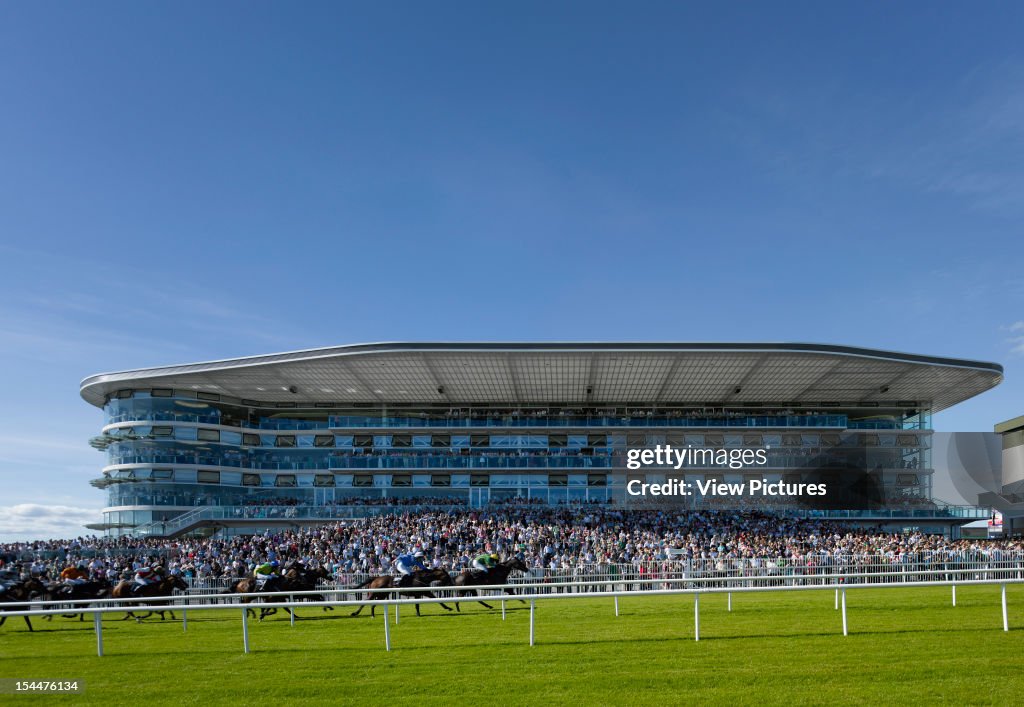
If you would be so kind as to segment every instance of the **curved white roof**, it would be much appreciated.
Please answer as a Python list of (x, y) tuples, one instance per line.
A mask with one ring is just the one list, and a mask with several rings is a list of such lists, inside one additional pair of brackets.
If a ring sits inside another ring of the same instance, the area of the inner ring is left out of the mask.
[(81, 381), (81, 397), (99, 407), (116, 390), (131, 388), (172, 388), (192, 390), (269, 403), (377, 403), (381, 402), (530, 404), (556, 402), (573, 404), (638, 403), (657, 404), (758, 402), (768, 404), (840, 402), (931, 402), (932, 409), (938, 411), (992, 388), (1002, 380), (1002, 368), (999, 364), (831, 345), (787, 343), (383, 343), (350, 345), (93, 375)]

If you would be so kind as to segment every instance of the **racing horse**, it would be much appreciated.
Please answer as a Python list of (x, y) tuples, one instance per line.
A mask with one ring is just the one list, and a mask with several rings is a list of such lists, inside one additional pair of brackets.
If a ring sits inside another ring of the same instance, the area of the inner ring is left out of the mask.
[[(111, 597), (117, 599), (123, 599), (143, 597), (147, 598), (162, 597), (170, 597), (176, 589), (184, 591), (188, 589), (188, 584), (180, 577), (176, 575), (167, 575), (152, 583), (138, 587), (137, 591), (133, 592), (133, 582), (129, 580), (122, 580), (111, 592)], [(160, 619), (164, 621), (165, 613), (169, 613), (171, 620), (176, 620), (173, 609), (150, 611), (142, 616), (137, 616), (129, 610), (123, 620), (134, 617), (137, 623), (155, 613), (160, 614)], [(170, 600), (147, 602), (152, 605), (159, 605), (168, 604)]]
[[(105, 598), (110, 592), (112, 588), (110, 583), (105, 580), (94, 580), (76, 584), (51, 583), (46, 585), (42, 598), (49, 601), (58, 601), (67, 600), (72, 608), (77, 608), (87, 606), (86, 601)], [(74, 613), (62, 614), (63, 618), (74, 618)], [(79, 620), (84, 622), (84, 613), (78, 613)], [(48, 615), (44, 617), (48, 621), (52, 620), (53, 615)]]
[[(287, 565), (284, 573), (275, 584), (275, 588), (268, 589), (265, 585), (262, 591), (300, 592), (315, 591), (320, 580), (329, 580), (332, 575), (324, 568), (311, 569), (306, 567), (301, 562), (292, 562)], [(326, 598), (321, 594), (303, 594), (294, 598), (298, 601), (306, 601), (323, 602)], [(265, 617), (277, 613), (277, 608), (261, 608), (258, 620), (262, 621)], [(275, 599), (284, 601), (287, 597), (267, 597), (264, 601), (271, 601)], [(322, 607), (324, 612), (333, 611), (333, 607), (326, 606)], [(293, 609), (289, 609), (290, 614), (298, 618)]]
[[(420, 588), (449, 587), (453, 586), (453, 580), (447, 571), (440, 569), (420, 570), (400, 578), (389, 576), (372, 577), (364, 583), (350, 588), (355, 589), (367, 588), (383, 590), (397, 590), (398, 595), (403, 596), (437, 598), (432, 591), (401, 591), (405, 588)], [(372, 601), (386, 599), (394, 595), (396, 591), (367, 592), (366, 599)], [(361, 605), (350, 616), (358, 616), (366, 605)], [(417, 616), (421, 616), (419, 602), (415, 606)], [(375, 611), (376, 605), (371, 605), (371, 617), (375, 617)], [(451, 611), (450, 607), (441, 602), (440, 606), (447, 611)]]
[[(35, 596), (45, 593), (45, 587), (37, 578), (32, 578), (14, 583), (4, 583), (0, 592), (0, 602), (7, 611), (25, 611), (30, 609), (30, 603), (14, 604), (14, 602), (26, 602)], [(34, 631), (29, 616), (23, 616), (30, 632)], [(7, 617), (3, 615), (0, 619), (0, 627), (4, 624)]]
[[(498, 563), (492, 568), (483, 573), (477, 570), (465, 570), (454, 579), (454, 586), (465, 588), (458, 592), (461, 595), (469, 594), (473, 596), (478, 596), (478, 591), (468, 587), (492, 585), (503, 585), (507, 583), (508, 576), (514, 569), (525, 573), (529, 571), (528, 567), (516, 557), (512, 557)], [(502, 590), (507, 594), (515, 596), (515, 591), (507, 586)], [(489, 609), (494, 608), (482, 600), (478, 602)], [(461, 611), (459, 603), (456, 601), (456, 609)]]
[[(235, 593), (245, 595), (240, 598), (240, 603), (246, 605), (257, 601), (272, 602), (281, 598), (279, 597), (258, 595), (265, 592), (276, 592), (281, 590), (282, 577), (270, 577), (261, 587), (259, 581), (252, 575), (235, 581), (225, 590), (221, 594), (227, 595)], [(259, 617), (261, 621), (267, 614), (274, 613), (277, 609), (261, 609)], [(255, 618), (257, 617), (256, 610), (246, 607), (246, 614)]]

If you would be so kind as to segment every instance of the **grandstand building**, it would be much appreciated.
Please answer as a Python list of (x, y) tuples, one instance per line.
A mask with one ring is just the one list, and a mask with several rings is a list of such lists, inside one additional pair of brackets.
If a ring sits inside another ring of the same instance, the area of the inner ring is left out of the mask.
[[(778, 508), (779, 512), (810, 513), (896, 527), (948, 532), (966, 521), (988, 517), (989, 509), (945, 503), (933, 494), (931, 415), (998, 385), (1003, 369), (997, 364), (830, 345), (734, 343), (390, 343), (345, 346), (95, 375), (81, 382), (81, 397), (104, 411), (104, 427), (90, 443), (108, 456), (101, 475), (91, 483), (109, 494), (102, 522), (90, 527), (108, 532), (169, 536), (192, 532), (251, 532), (273, 526), (301, 526), (377, 513), (393, 504), (479, 507), (502, 502), (653, 504), (623, 493), (629, 480), (659, 483), (671, 478), (698, 480), (716, 475), (726, 482), (758, 478), (767, 482), (800, 479), (807, 461), (841, 448), (857, 448), (876, 490), (872, 503), (857, 508)], [(627, 470), (622, 460), (628, 449), (668, 444), (680, 447), (759, 448), (768, 449), (768, 464), (756, 470)]]

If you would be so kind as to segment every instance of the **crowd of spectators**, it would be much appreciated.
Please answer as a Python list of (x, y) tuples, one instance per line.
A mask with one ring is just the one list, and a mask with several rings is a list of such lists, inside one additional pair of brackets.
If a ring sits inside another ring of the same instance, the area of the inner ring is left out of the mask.
[(224, 538), (143, 539), (126, 536), (108, 538), (84, 537), (69, 541), (44, 541), (0, 544), (0, 567), (54, 577), (66, 566), (85, 560), (93, 576), (117, 579), (144, 565), (158, 564), (191, 577), (239, 577), (248, 574), (259, 561), (299, 558), (309, 565), (325, 567), (339, 579), (362, 574), (393, 574), (392, 561), (401, 553), (422, 550), (429, 565), (455, 571), (466, 568), (478, 553), (489, 552), (518, 557), (533, 569), (568, 570), (586, 566), (682, 563), (698, 559), (761, 558), (796, 564), (824, 564), (838, 557), (860, 562), (869, 557), (895, 563), (926, 555), (941, 560), (1024, 557), (1024, 540), (951, 540), (940, 535), (898, 534), (822, 520), (795, 518), (751, 511), (703, 511), (623, 510), (600, 504), (583, 504), (555, 507), (518, 501), (458, 512), (412, 510), (300, 530), (270, 530), (261, 535)]

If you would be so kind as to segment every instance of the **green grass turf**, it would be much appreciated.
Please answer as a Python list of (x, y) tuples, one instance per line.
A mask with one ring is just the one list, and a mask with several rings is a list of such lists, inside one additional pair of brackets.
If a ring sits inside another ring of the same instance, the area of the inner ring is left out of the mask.
[(104, 619), (105, 658), (97, 657), (92, 623), (60, 618), (50, 623), (35, 619), (36, 633), (29, 633), (21, 619), (9, 619), (0, 630), (0, 677), (23, 679), (85, 679), (86, 693), (66, 696), (0, 696), (0, 702), (95, 704), (276, 704), (312, 700), (335, 703), (615, 704), (748, 703), (820, 704), (825, 703), (1012, 704), (1021, 702), (1024, 679), (1024, 585), (1008, 587), (1010, 633), (1002, 632), (999, 586), (958, 587), (958, 607), (952, 607), (948, 587), (848, 591), (850, 637), (843, 637), (832, 590), (733, 595), (733, 611), (727, 614), (725, 594), (701, 598), (701, 642), (694, 642), (692, 597), (621, 597), (621, 617), (615, 618), (612, 598), (537, 602), (535, 647), (528, 646), (529, 609), (509, 601), (507, 619), (476, 604), (463, 604), (463, 615), (446, 614), (437, 606), (427, 606), (419, 619), (408, 606), (390, 632), (394, 650), (385, 653), (382, 616), (352, 618), (305, 607), (293, 628), (284, 614), (260, 623), (250, 621), (251, 654), (243, 655), (240, 611), (190, 612), (187, 633), (179, 623), (119, 621), (117, 613)]

